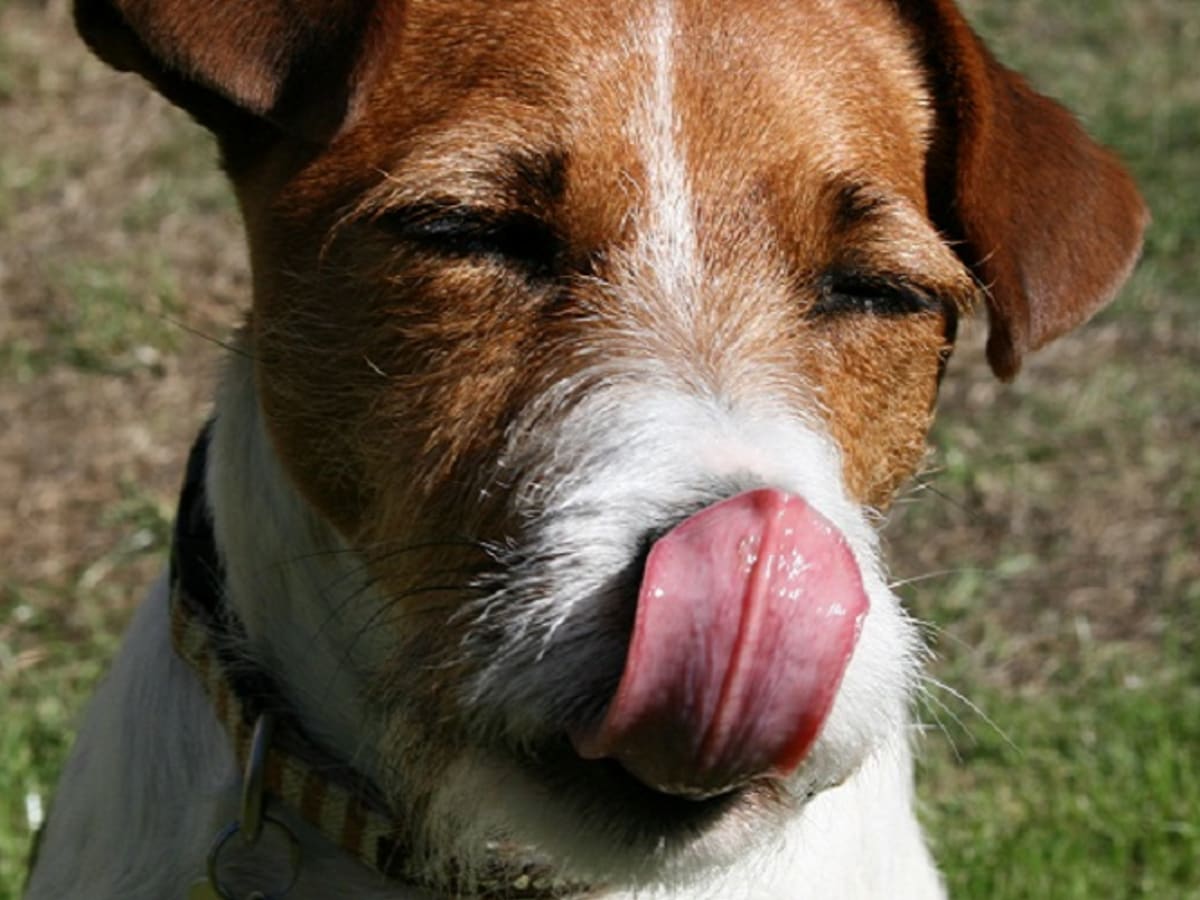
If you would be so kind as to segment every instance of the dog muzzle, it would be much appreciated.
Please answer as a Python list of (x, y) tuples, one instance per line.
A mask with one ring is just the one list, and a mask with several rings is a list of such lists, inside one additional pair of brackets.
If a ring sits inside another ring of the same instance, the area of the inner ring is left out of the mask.
[(645, 566), (633, 632), (621, 681), (599, 725), (572, 736), (577, 750), (584, 758), (613, 758), (638, 779), (658, 791), (692, 797), (719, 795), (760, 776), (785, 777), (796, 770), (813, 744), (831, 708), (868, 610), (868, 600), (854, 556), (841, 532), (802, 499), (770, 488), (733, 496), (690, 517), (653, 544)]

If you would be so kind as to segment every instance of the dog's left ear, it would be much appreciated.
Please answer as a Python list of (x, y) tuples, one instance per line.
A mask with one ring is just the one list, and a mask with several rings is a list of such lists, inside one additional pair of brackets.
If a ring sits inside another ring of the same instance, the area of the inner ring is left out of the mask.
[(268, 129), (287, 137), (314, 142), (326, 142), (341, 128), (351, 111), (357, 87), (362, 83), (371, 33), (380, 33), (379, 22), (401, 7), (391, 0), (90, 0), (74, 0), (77, 29), (97, 55), (117, 69), (139, 72), (170, 100), (188, 111), (227, 145)]
[(923, 53), (937, 107), (937, 126), (927, 171), (930, 213), (987, 290), (990, 328), (987, 350), (990, 365), (1000, 378), (1010, 380), (1019, 370), (1023, 356), (1082, 323), (1115, 295), (1136, 262), (1149, 215), (1131, 178), (1111, 153), (1092, 140), (1065, 108), (1034, 91), (1022, 77), (998, 63), (975, 34), (951, 0), (898, 0), (898, 8), (912, 26)]

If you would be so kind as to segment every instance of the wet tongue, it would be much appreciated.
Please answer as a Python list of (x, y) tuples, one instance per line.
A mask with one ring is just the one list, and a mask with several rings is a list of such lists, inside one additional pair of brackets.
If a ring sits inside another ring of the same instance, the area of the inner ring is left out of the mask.
[(572, 736), (578, 753), (585, 758), (612, 758), (645, 784), (659, 791), (697, 797), (716, 795), (759, 775), (785, 775), (797, 769), (827, 717), (869, 605), (857, 566), (842, 534), (802, 499), (777, 490), (761, 489), (742, 494), (705, 509), (680, 524), (653, 545), (645, 567), (632, 637), (619, 686), (598, 727)]

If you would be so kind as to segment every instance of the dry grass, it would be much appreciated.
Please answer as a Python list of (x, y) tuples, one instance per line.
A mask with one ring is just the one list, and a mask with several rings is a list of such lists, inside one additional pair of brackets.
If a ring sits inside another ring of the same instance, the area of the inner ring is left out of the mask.
[(5, 577), (61, 587), (110, 551), (115, 535), (104, 525), (125, 484), (165, 499), (178, 477), (179, 460), (209, 397), (214, 354), (175, 321), (205, 332), (225, 333), (246, 293), (246, 276), (236, 217), (226, 190), (210, 159), (216, 157), (207, 137), (133, 79), (120, 77), (86, 55), (74, 36), (65, 4), (9, 3), (0, 8), (0, 216), (5, 238), (0, 253), (0, 350), (4, 379), (0, 398), (0, 474), (0, 537)]

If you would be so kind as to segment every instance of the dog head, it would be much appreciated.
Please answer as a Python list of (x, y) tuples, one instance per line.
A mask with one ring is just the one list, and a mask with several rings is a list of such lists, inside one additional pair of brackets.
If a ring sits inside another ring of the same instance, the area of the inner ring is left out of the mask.
[(949, 0), (538, 2), (244, 2), (222, 11), (196, 0), (78, 0), (79, 27), (103, 59), (141, 74), (216, 133), (247, 224), (256, 295), (245, 338), (272, 453), (308, 509), (366, 561), (382, 610), (361, 669), (363, 702), (382, 723), (374, 750), (398, 773), (391, 791), (416, 821), (475, 838), (498, 831), (578, 859), (583, 871), (647, 877), (735, 852), (901, 734), (919, 652), (913, 629), (885, 585), (872, 522), (918, 464), (959, 316), (987, 306), (990, 361), (1000, 378), (1015, 376), (1023, 356), (1079, 324), (1114, 294), (1136, 257), (1146, 213), (1128, 176), (1063, 110), (992, 59)]

